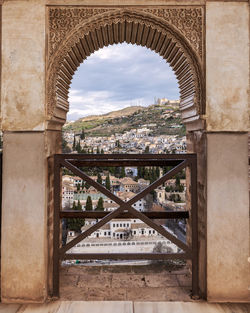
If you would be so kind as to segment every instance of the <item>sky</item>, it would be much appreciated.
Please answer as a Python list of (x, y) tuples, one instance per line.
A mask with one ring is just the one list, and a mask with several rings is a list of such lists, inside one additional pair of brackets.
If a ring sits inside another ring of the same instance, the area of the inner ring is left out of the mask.
[(157, 98), (167, 98), (171, 100), (179, 99), (179, 90), (176, 78), (170, 66), (156, 53), (144, 47), (123, 43), (102, 48), (91, 55), (81, 64), (74, 75), (70, 89), (69, 97), (70, 109), (67, 116), (68, 121), (73, 121), (85, 116), (107, 113), (116, 110), (135, 105), (146, 106), (153, 104)]

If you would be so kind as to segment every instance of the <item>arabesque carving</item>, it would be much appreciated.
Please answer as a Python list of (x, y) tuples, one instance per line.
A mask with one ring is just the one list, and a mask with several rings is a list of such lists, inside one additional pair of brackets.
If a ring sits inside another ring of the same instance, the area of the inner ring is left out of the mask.
[(202, 28), (204, 21), (204, 11), (202, 7), (195, 7), (191, 8), (187, 7), (181, 7), (179, 8), (147, 8), (142, 11), (150, 13), (163, 19), (167, 22), (175, 27), (182, 33), (192, 46), (202, 59), (203, 49), (203, 39)]
[(100, 14), (113, 10), (115, 10), (111, 8), (50, 8), (49, 11), (49, 56), (51, 56), (56, 49), (57, 49), (61, 42), (65, 39), (69, 32), (73, 29), (78, 25), (85, 22), (89, 18), (94, 16)]
[[(182, 112), (184, 122), (188, 122), (199, 118), (199, 114), (204, 114), (204, 104), (202, 66), (202, 35), (200, 26), (202, 10), (198, 9), (158, 9), (154, 10), (148, 8), (138, 10), (134, 8), (112, 8), (49, 8), (50, 25), (49, 42), (49, 53), (47, 83), (47, 114), (49, 119), (63, 124), (69, 107), (68, 100), (68, 92), (72, 77), (78, 66), (92, 53), (102, 47), (125, 41), (129, 43), (145, 46), (158, 53), (168, 62), (174, 71), (179, 83), (181, 98), (180, 108)], [(194, 30), (191, 17), (196, 20)], [(184, 34), (188, 34), (188, 39)]]
[[(144, 8), (136, 7), (136, 10), (152, 14), (163, 19), (171, 25), (177, 28), (189, 42), (202, 59), (203, 47), (203, 39), (202, 28), (204, 21), (204, 11), (202, 7), (189, 7), (167, 8)], [(51, 56), (70, 31), (78, 25), (85, 22), (92, 17), (107, 12), (111, 12), (118, 9), (114, 7), (104, 8), (81, 8), (57, 8), (49, 8), (49, 56)]]

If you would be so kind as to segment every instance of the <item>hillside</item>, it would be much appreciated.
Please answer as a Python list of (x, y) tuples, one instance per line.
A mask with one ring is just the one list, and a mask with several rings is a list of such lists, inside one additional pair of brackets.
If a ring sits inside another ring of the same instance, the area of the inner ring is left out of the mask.
[(65, 131), (73, 130), (76, 133), (80, 133), (83, 128), (87, 136), (109, 136), (115, 133), (122, 133), (131, 129), (136, 128), (146, 127), (152, 130), (152, 135), (170, 134), (183, 136), (185, 133), (185, 129), (181, 122), (181, 118), (177, 105), (151, 105), (146, 107), (135, 106), (101, 115), (88, 116), (80, 119), (74, 122), (68, 123), (63, 127)]

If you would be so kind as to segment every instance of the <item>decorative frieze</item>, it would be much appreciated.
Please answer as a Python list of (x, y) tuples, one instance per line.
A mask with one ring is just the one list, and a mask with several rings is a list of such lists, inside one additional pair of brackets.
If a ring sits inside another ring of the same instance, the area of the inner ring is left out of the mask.
[[(187, 40), (191, 45), (198, 55), (202, 58), (203, 50), (203, 35), (202, 31), (204, 18), (204, 11), (202, 7), (185, 7), (171, 8), (166, 7), (154, 8), (148, 7), (146, 8), (136, 7), (134, 8), (126, 8), (126, 12), (128, 10), (148, 13), (158, 17), (177, 29)], [(98, 7), (68, 7), (70, 8), (51, 7), (49, 10), (49, 56), (51, 57), (57, 49), (62, 41), (66, 38), (69, 32), (80, 24), (83, 24), (93, 17), (108, 12), (112, 12), (123, 9), (115, 7), (102, 8)]]
[(204, 11), (202, 7), (180, 7), (176, 8), (147, 8), (142, 11), (150, 13), (158, 17), (163, 19), (171, 25), (177, 28), (184, 36), (189, 42), (193, 48), (199, 55), (202, 59), (203, 49), (203, 34), (202, 32), (204, 20)]

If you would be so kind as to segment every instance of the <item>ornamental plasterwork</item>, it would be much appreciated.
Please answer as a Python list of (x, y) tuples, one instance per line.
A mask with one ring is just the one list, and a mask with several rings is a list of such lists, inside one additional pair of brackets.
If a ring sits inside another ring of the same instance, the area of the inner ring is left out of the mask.
[[(188, 8), (160, 8), (156, 9), (148, 8), (118, 8), (114, 7), (104, 8), (90, 8), (76, 7), (65, 8), (51, 7), (49, 10), (49, 46), (48, 44), (49, 53), (47, 83), (47, 112), (49, 120), (55, 116), (55, 109), (62, 110), (66, 113), (68, 110), (68, 104), (67, 91), (72, 70), (75, 71), (78, 65), (76, 60), (71, 63), (69, 71), (65, 78), (59, 77), (59, 73), (67, 71), (67, 59), (71, 59), (68, 54), (75, 45), (79, 42), (79, 38), (84, 38), (90, 36), (92, 41), (97, 45), (96, 50), (99, 44), (95, 31), (99, 30), (111, 25), (128, 23), (144, 25), (150, 30), (154, 30), (172, 40), (175, 45), (180, 48), (186, 61), (190, 65), (184, 71), (190, 69), (193, 76), (193, 85), (195, 93), (191, 106), (198, 114), (203, 111), (204, 96), (202, 92), (203, 88), (202, 67), (202, 44), (203, 40), (202, 35), (203, 11), (202, 7)], [(105, 31), (101, 32), (104, 37), (100, 40), (107, 43), (114, 43), (114, 39), (105, 39)], [(89, 49), (91, 53), (94, 52), (94, 48), (87, 47), (92, 42), (86, 43), (84, 50)], [(111, 38), (115, 35), (110, 27), (109, 29), (110, 33), (106, 35)], [(141, 44), (142, 37), (138, 37), (137, 44)], [(120, 42), (119, 37), (116, 42)], [(187, 107), (190, 108), (190, 102)]]
[(182, 8), (155, 8), (157, 9), (151, 8), (143, 9), (144, 12), (147, 12), (157, 16), (163, 19), (170, 24), (178, 29), (182, 33), (202, 59), (203, 48), (202, 46), (203, 40), (202, 36), (203, 20), (203, 16), (204, 16), (202, 7), (186, 8), (180, 7)]
[(49, 56), (51, 56), (58, 47), (62, 41), (62, 40), (66, 38), (67, 34), (78, 25), (82, 23), (89, 18), (99, 14), (101, 14), (115, 9), (97, 8), (50, 8), (49, 11)]
[[(135, 7), (130, 10), (148, 13), (156, 16), (162, 19), (180, 31), (188, 41), (202, 60), (203, 48), (203, 39), (202, 32), (204, 15), (202, 7), (195, 7), (161, 8), (147, 8)], [(90, 18), (103, 13), (121, 10), (121, 8), (112, 7), (106, 8), (94, 7), (96, 8), (85, 7), (55, 8), (49, 8), (49, 56), (50, 58), (57, 49), (62, 41), (66, 38), (67, 34), (78, 25), (83, 24)]]

